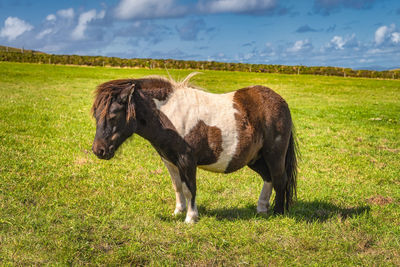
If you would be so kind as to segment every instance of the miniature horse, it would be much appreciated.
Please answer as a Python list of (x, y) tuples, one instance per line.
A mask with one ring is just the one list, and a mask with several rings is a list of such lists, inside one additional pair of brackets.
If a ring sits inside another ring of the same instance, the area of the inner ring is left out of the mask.
[(197, 73), (193, 73), (180, 83), (157, 76), (138, 79), (125, 79), (106, 82), (97, 87), (92, 111), (97, 123), (96, 133), (92, 148), (93, 152), (101, 159), (111, 159), (119, 146), (134, 133), (148, 140), (160, 155), (171, 176), (176, 195), (175, 215), (185, 211), (187, 202), (187, 212), (185, 222), (192, 223), (199, 219), (195, 200), (196, 194), (196, 167), (215, 172), (228, 173), (233, 172), (247, 165), (261, 176), (264, 182), (257, 206), (257, 213), (267, 213), (269, 206), (269, 201), (273, 187), (276, 193), (274, 212), (281, 214), (288, 208), (296, 194), (296, 180), (297, 170), (296, 147), (291, 117), (288, 105), (282, 97), (270, 89), (262, 86), (253, 86), (224, 94), (213, 94), (188, 86), (188, 80)]

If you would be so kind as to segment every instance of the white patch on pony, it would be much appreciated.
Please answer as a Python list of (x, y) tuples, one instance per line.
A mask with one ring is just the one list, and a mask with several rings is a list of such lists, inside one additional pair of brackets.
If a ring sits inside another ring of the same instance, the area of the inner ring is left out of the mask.
[(275, 138), (275, 142), (278, 143), (282, 140), (282, 139), (281, 135), (279, 135)]
[(215, 126), (221, 130), (222, 140), (222, 151), (217, 161), (210, 165), (204, 165), (198, 167), (215, 172), (224, 172), (235, 153), (238, 143), (238, 134), (236, 126), (235, 113), (237, 111), (233, 106), (233, 102), (234, 92), (225, 94), (213, 94), (199, 90), (187, 87), (177, 87), (165, 101), (154, 100), (156, 107), (167, 116), (174, 126), (181, 137), (184, 138), (201, 119), (207, 126)]
[(163, 158), (162, 159), (170, 174), (175, 191), (176, 199), (176, 206), (174, 211), (174, 215), (178, 215), (186, 210), (186, 202), (182, 187), (182, 183), (180, 177), (178, 168), (175, 165)]
[(269, 201), (272, 193), (272, 182), (268, 182), (264, 181), (263, 187), (259, 197), (257, 208), (257, 212), (260, 213), (267, 213), (270, 206), (270, 205)]

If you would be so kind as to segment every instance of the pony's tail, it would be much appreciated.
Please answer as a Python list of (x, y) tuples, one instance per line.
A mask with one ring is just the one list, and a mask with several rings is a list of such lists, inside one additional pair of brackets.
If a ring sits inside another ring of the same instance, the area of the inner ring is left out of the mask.
[(286, 210), (289, 210), (289, 208), (297, 198), (297, 168), (299, 152), (294, 127), (292, 127), (291, 135), (290, 136), (288, 148), (286, 153), (285, 168), (288, 180), (286, 186), (285, 190), (285, 194)]

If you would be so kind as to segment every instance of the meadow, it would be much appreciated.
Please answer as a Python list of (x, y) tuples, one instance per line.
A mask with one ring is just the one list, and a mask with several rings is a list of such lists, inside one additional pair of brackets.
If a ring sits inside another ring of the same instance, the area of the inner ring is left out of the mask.
[[(299, 166), (297, 203), (284, 216), (275, 216), (271, 213), (266, 216), (256, 215), (256, 204), (262, 185), (262, 179), (248, 168), (226, 175), (198, 170), (198, 206), (201, 220), (195, 225), (184, 224), (184, 216), (173, 217), (175, 197), (170, 178), (158, 155), (148, 142), (136, 135), (126, 142), (109, 162), (96, 159), (91, 150), (96, 125), (90, 113), (95, 86), (107, 80), (157, 74), (167, 76), (166, 70), (129, 69), (28, 64), (0, 62), (0, 265), (202, 265), (269, 265), (273, 266), (292, 265), (384, 265), (389, 266), (400, 265), (400, 81), (355, 78), (214, 71), (206, 71), (192, 79), (193, 83), (215, 93), (222, 93), (256, 84), (268, 86), (283, 96), (289, 104), (296, 128), (302, 157)], [(182, 79), (191, 71), (187, 70), (168, 70), (175, 79)]]

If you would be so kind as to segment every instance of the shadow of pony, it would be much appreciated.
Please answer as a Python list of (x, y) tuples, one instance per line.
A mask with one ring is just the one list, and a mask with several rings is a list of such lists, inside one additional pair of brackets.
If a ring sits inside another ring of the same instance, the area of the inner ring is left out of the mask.
[[(316, 200), (314, 201), (296, 201), (290, 210), (283, 215), (277, 215), (280, 216), (284, 216), (295, 219), (297, 221), (305, 221), (308, 223), (317, 222), (322, 223), (332, 218), (339, 218), (342, 220), (359, 216), (366, 213), (368, 214), (370, 210), (370, 206), (369, 205), (353, 207), (341, 207), (331, 203), (323, 201)], [(243, 207), (240, 207), (209, 209), (201, 205), (198, 208), (200, 216), (205, 216), (214, 217), (218, 220), (226, 220), (230, 221), (237, 220), (249, 220), (258, 217), (263, 217), (268, 218), (276, 215), (273, 215), (272, 209), (265, 215), (259, 215), (256, 211), (256, 205), (249, 204)]]

